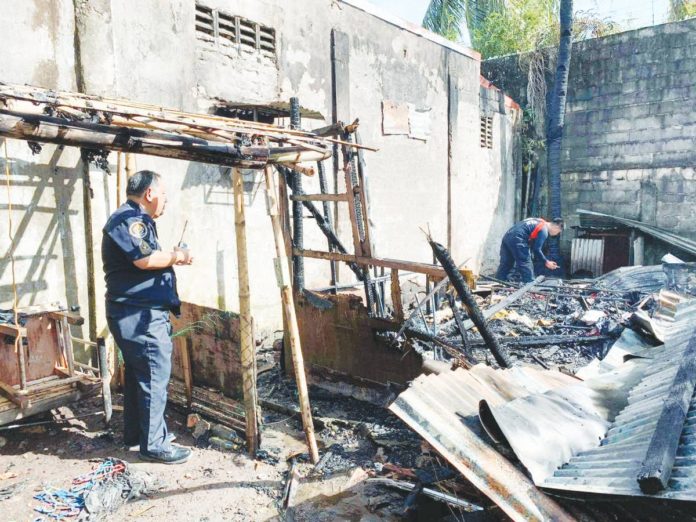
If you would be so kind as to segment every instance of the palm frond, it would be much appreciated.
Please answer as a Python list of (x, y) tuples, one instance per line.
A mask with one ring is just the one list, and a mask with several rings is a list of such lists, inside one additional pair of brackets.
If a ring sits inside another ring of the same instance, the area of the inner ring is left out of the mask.
[(422, 25), (426, 28), (451, 40), (457, 40), (461, 35), (461, 25), (465, 19), (467, 7), (467, 0), (431, 0), (425, 14)]

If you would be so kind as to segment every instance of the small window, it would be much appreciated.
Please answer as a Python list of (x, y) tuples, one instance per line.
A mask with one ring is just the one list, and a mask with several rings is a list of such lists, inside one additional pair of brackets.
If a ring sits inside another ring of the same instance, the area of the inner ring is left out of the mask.
[(198, 39), (219, 45), (228, 46), (236, 46), (243, 50), (260, 53), (271, 58), (275, 57), (275, 30), (241, 17), (216, 9), (212, 9), (198, 3), (196, 3), (196, 35)]
[(489, 116), (480, 116), (480, 145), (482, 148), (486, 148), (493, 149), (493, 118)]

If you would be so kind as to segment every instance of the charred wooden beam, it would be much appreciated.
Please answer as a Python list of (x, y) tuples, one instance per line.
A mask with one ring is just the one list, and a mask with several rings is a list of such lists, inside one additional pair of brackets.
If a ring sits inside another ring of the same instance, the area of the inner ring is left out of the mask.
[(462, 346), (465, 352), (468, 352), (469, 348), (469, 343), (467, 337), (466, 331), (458, 309), (456, 305), (456, 301), (453, 295), (447, 292), (447, 295), (448, 302), (452, 311), (455, 322), (462, 341)]
[[(612, 337), (604, 335), (589, 336), (571, 335), (543, 335), (539, 336), (499, 337), (499, 342), (508, 346), (522, 347), (545, 346), (568, 344), (589, 344), (595, 342), (608, 340)], [(485, 346), (485, 341), (481, 338), (467, 338), (468, 345), (474, 347)]]
[(430, 239), (428, 240), (435, 256), (449, 277), (452, 284), (468, 311), (469, 316), (479, 330), (493, 356), (498, 364), (504, 368), (508, 368), (512, 366), (512, 362), (509, 357), (504, 348), (500, 346), (496, 338), (486, 323), (486, 321), (481, 312), (469, 287), (454, 263), (448, 250), (442, 245)]
[[(305, 208), (310, 211), (320, 229), (324, 234), (328, 241), (330, 246), (334, 248), (340, 253), (348, 255), (346, 249), (341, 241), (336, 235), (330, 223), (311, 201), (301, 201)], [(295, 189), (289, 181), (292, 174), (291, 169), (282, 166), (278, 166), (278, 170), (284, 177), (286, 181), (286, 185), (292, 191)], [(363, 270), (355, 262), (349, 261), (348, 264), (351, 269), (359, 280), (363, 282), (364, 276)], [(293, 256), (299, 255), (294, 252), (306, 252), (305, 250), (293, 249)], [(312, 256), (303, 256), (307, 258)]]
[(647, 494), (654, 494), (666, 488), (670, 479), (684, 425), (696, 385), (696, 330), (694, 330), (689, 341), (686, 349), (681, 356), (681, 360), (676, 374), (667, 393), (644, 460), (637, 476), (637, 480), (641, 491)]
[(333, 136), (338, 136), (344, 132), (344, 126), (343, 122), (339, 121), (327, 126), (315, 129), (311, 132), (315, 135), (320, 137)]
[[(328, 187), (323, 161), (317, 161), (317, 167), (321, 196), (328, 196), (333, 195), (328, 193)], [(333, 231), (334, 227), (331, 215), (331, 207), (328, 200), (322, 201), (323, 215), (327, 228)], [(332, 285), (336, 285), (337, 278), (336, 267), (336, 261), (330, 261), (331, 283)], [(335, 249), (331, 241), (327, 238), (328, 244), (328, 250), (331, 251)], [(334, 196), (338, 196), (338, 194), (334, 194)]]
[[(442, 267), (432, 264), (374, 257), (357, 256), (350, 254), (335, 252), (327, 252), (312, 250), (303, 250), (296, 253), (310, 258), (319, 259), (341, 261), (348, 263), (356, 263), (360, 265), (375, 266), (396, 269), (402, 271), (408, 271), (420, 274), (430, 275), (438, 278), (442, 278), (448, 275)], [(459, 272), (466, 280), (473, 281), (473, 275), (471, 271), (463, 268)]]

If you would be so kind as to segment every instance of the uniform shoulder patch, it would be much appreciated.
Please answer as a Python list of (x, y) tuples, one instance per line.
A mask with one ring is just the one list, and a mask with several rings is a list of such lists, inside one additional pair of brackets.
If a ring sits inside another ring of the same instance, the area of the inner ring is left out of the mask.
[(143, 240), (141, 240), (139, 247), (141, 253), (146, 256), (150, 255), (152, 252), (152, 248), (147, 241)]
[(147, 234), (147, 228), (145, 224), (141, 221), (136, 221), (131, 223), (128, 228), (129, 234), (133, 237), (137, 239), (143, 239)]

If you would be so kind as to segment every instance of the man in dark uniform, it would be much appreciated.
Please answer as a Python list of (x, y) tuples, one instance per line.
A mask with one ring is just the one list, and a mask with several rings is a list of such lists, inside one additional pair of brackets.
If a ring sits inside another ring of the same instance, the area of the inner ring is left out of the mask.
[(170, 252), (161, 251), (154, 220), (162, 215), (166, 204), (166, 190), (159, 174), (144, 170), (134, 174), (127, 182), (127, 201), (112, 214), (103, 229), (102, 256), (106, 285), (106, 314), (109, 328), (123, 356), (125, 363), (124, 409), (124, 441), (127, 446), (140, 445), (140, 458), (169, 464), (185, 462), (191, 454), (189, 449), (171, 444), (173, 437), (168, 432), (164, 416), (167, 399), (167, 386), (170, 378), (172, 349), (170, 311), (178, 315), (180, 303), (176, 289), (176, 278), (172, 265), (188, 265), (193, 262), (189, 250), (176, 247)]
[(564, 228), (563, 219), (557, 218), (549, 222), (539, 218), (529, 218), (516, 224), (508, 230), (502, 241), (500, 251), (500, 264), (495, 278), (507, 281), (511, 271), (516, 264), (524, 283), (531, 282), (534, 277), (533, 266), (530, 251), (530, 247), (537, 258), (543, 261), (547, 269), (552, 270), (558, 269), (557, 263), (546, 258), (542, 252), (542, 248), (548, 236), (558, 236)]

